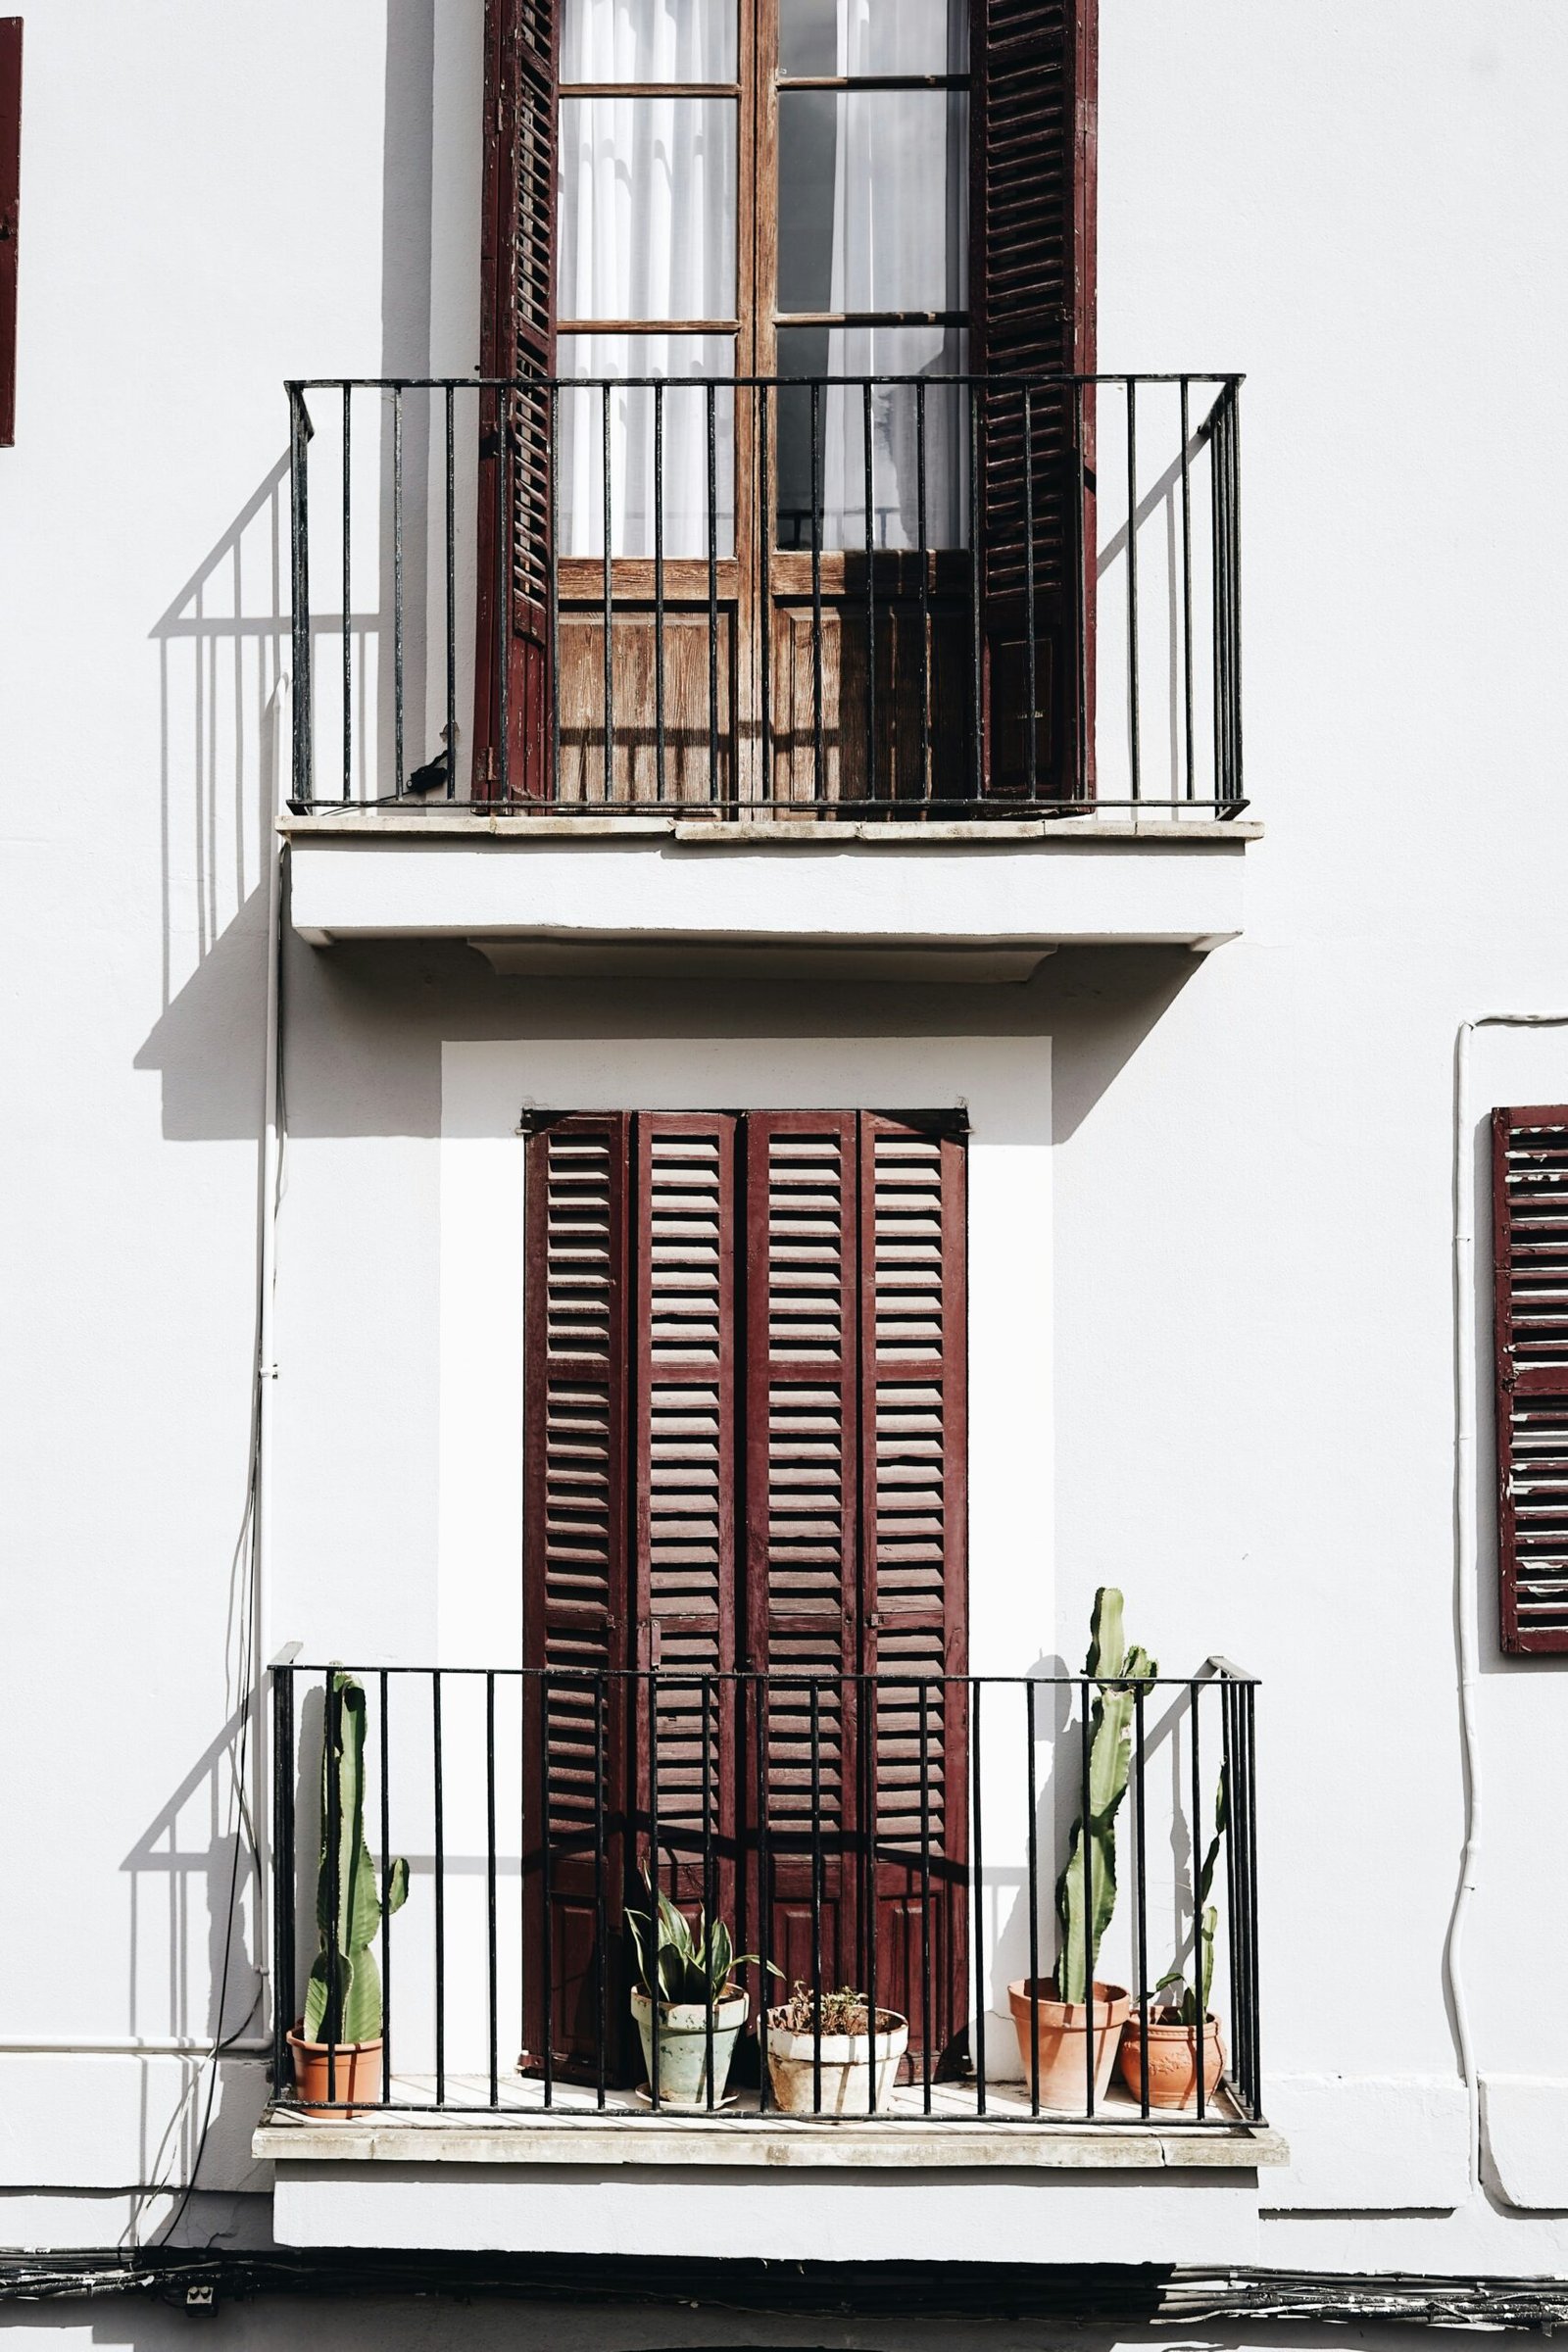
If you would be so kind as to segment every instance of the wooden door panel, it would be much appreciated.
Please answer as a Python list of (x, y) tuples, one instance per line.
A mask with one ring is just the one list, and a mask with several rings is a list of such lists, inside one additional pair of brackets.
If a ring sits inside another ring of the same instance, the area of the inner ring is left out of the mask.
[(613, 732), (609, 792), (605, 772), (605, 626), (603, 611), (564, 607), (560, 618), (561, 695), (561, 764), (559, 800), (570, 804), (642, 801), (657, 805), (660, 795), (658, 745), (660, 683), (663, 692), (664, 800), (698, 806), (735, 795), (735, 610), (721, 604), (717, 616), (714, 674), (710, 684), (708, 612), (665, 612), (662, 661), (654, 612), (634, 608), (612, 611), (611, 631)]
[[(815, 632), (810, 603), (775, 601), (771, 649), (772, 791), (781, 802), (810, 804), (871, 800), (917, 801), (924, 797), (928, 769), (933, 794), (953, 795), (963, 772), (970, 694), (965, 613), (950, 600), (925, 615), (917, 602), (878, 606), (871, 623), (875, 654), (871, 707), (867, 703), (867, 620), (863, 603), (848, 595), (843, 602), (823, 606), (820, 626), (822, 761), (818, 770)], [(873, 746), (868, 766), (867, 720)]]

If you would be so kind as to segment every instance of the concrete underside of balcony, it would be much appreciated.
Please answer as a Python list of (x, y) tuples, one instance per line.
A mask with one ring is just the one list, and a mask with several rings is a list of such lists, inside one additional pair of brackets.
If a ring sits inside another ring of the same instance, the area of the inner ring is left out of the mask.
[[(273, 2231), (281, 2243), (852, 2259), (1245, 2262), (1255, 2259), (1260, 2169), (1289, 2161), (1279, 2133), (1235, 2120), (1151, 2119), (1115, 2096), (1102, 2122), (1032, 2117), (1018, 2085), (996, 2086), (989, 2116), (976, 2116), (973, 2086), (939, 2089), (935, 2117), (924, 2116), (918, 2087), (898, 2093), (900, 2113), (877, 2118), (791, 2119), (758, 2114), (750, 2092), (727, 2115), (653, 2114), (631, 2094), (611, 2093), (609, 2112), (597, 2112), (592, 2091), (558, 2090), (559, 2105), (545, 2113), (538, 2082), (502, 2082), (500, 2112), (368, 2112), (346, 2120), (272, 2108), (255, 2132), (252, 2154), (274, 2165)], [(447, 2098), (483, 2106), (488, 2082), (448, 2077)], [(397, 2079), (399, 2098), (431, 2097), (432, 2083)]]
[(1244, 855), (1262, 828), (1237, 820), (1108, 815), (1056, 820), (841, 823), (772, 817), (731, 822), (670, 816), (504, 817), (397, 808), (287, 817), (293, 925), (313, 945), (396, 937), (466, 939), (503, 972), (547, 976), (818, 977), (1007, 982), (1023, 980), (1058, 946), (1163, 945), (1206, 953), (1242, 932)]

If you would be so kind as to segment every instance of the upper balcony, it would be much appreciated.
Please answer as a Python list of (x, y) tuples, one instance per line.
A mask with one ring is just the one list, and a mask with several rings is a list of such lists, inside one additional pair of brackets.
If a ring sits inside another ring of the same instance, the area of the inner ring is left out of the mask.
[(1239, 381), (1235, 376), (928, 376), (316, 382), (292, 385), (293, 703), (290, 812), (295, 925), (313, 941), (442, 934), (471, 940), (503, 969), (601, 972), (823, 969), (887, 977), (1020, 978), (1056, 945), (1124, 942), (1208, 948), (1238, 933), (1246, 842), (1241, 703)]

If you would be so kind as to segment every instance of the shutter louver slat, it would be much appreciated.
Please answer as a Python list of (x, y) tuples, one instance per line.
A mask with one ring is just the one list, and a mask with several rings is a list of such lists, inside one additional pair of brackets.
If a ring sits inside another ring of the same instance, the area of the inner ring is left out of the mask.
[(1494, 1333), (1496, 1375), (1500, 1625), (1503, 1650), (1521, 1655), (1568, 1652), (1568, 1107), (1497, 1108), (1493, 1112)]

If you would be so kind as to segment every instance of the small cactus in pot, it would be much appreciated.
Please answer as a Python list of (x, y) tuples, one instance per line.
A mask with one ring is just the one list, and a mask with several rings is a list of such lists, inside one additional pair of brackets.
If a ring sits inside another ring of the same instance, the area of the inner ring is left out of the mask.
[[(1228, 1788), (1226, 1770), (1222, 1765), (1217, 1786), (1213, 1832), (1199, 1873), (1194, 1904), (1195, 1986), (1178, 1967), (1159, 1979), (1148, 2008), (1147, 2031), (1141, 2014), (1131, 2017), (1124, 2033), (1119, 2058), (1119, 2072), (1126, 2087), (1142, 2100), (1146, 2068), (1151, 2106), (1184, 2107), (1197, 2104), (1200, 2046), (1201, 2042), (1204, 2105), (1215, 2096), (1225, 2062), (1220, 2021), (1209, 2011), (1218, 1913), (1210, 1898), (1219, 1852), (1228, 1828)], [(1179, 1998), (1158, 1999), (1179, 1991)]]
[(335, 1669), (330, 1680), (323, 1732), (320, 1850), (316, 1900), (318, 1946), (309, 1977), (304, 2017), (289, 2035), (298, 2093), (306, 2103), (348, 2110), (380, 2096), (383, 2010), (380, 1979), (372, 1948), (384, 1916), (402, 1907), (409, 1887), (409, 1866), (402, 1857), (389, 1860), (380, 1884), (365, 1836), (366, 1693), (354, 1676)]
[(1085, 2041), (1093, 2031), (1095, 2099), (1101, 2100), (1108, 2087), (1131, 1999), (1126, 1987), (1098, 1982), (1094, 1972), (1116, 1903), (1116, 1820), (1128, 1787), (1137, 1688), (1155, 1679), (1158, 1666), (1142, 1647), (1125, 1642), (1122, 1593), (1112, 1587), (1096, 1592), (1084, 1677), (1096, 1687), (1088, 1726), (1088, 1778), (1056, 1888), (1056, 1905), (1062, 1937), (1054, 1977), (1009, 1984), (1008, 1992), (1026, 2081), (1038, 2082), (1042, 2105), (1072, 2111), (1086, 2107), (1090, 2063)]

